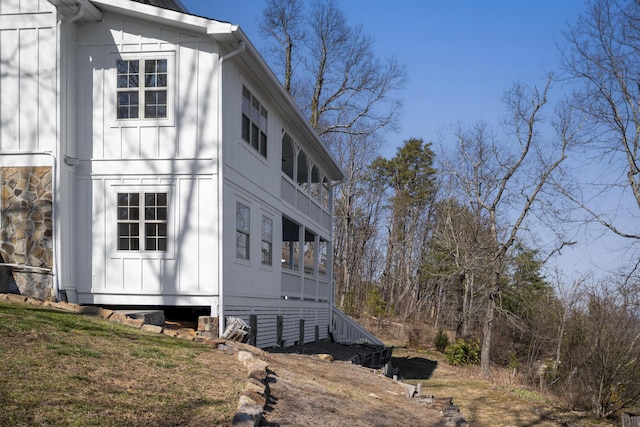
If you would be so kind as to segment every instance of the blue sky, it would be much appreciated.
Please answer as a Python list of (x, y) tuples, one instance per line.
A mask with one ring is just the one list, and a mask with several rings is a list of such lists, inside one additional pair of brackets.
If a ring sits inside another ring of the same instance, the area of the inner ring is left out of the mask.
[[(413, 137), (436, 143), (452, 144), (450, 128), (458, 122), (469, 125), (482, 121), (495, 125), (504, 113), (502, 95), (514, 82), (542, 86), (548, 73), (559, 69), (559, 50), (564, 41), (563, 33), (587, 7), (583, 0), (395, 0), (338, 0), (351, 25), (362, 25), (366, 34), (375, 38), (375, 45), (380, 56), (393, 56), (406, 67), (409, 79), (406, 89), (401, 95), (405, 103), (399, 132), (386, 135), (387, 143), (380, 154), (391, 158), (402, 141)], [(577, 236), (580, 244), (564, 250), (562, 257), (555, 260), (570, 279), (594, 270), (596, 276), (606, 274), (604, 270), (624, 259), (625, 251), (620, 249), (624, 242), (609, 235), (602, 236), (602, 229), (596, 228)], [(181, 0), (192, 13), (237, 24), (244, 30), (259, 51), (262, 47), (262, 39), (255, 26), (266, 4), (264, 0)]]
[[(413, 137), (436, 142), (439, 132), (445, 132), (453, 124), (460, 121), (471, 124), (481, 120), (493, 123), (503, 112), (501, 101), (502, 94), (516, 81), (532, 85), (543, 85), (545, 73), (558, 68), (558, 50), (555, 44), (563, 41), (562, 33), (568, 22), (574, 22), (580, 12), (584, 10), (584, 2), (577, 0), (457, 0), (395, 0), (343, 0), (338, 2), (352, 25), (362, 25), (366, 33), (373, 37), (380, 56), (393, 56), (408, 69), (409, 82), (402, 96), (404, 100), (404, 112), (399, 133), (386, 135), (388, 143), (382, 154), (388, 157), (393, 155), (402, 141)], [(182, 0), (184, 4), (192, 13), (238, 24), (260, 51), (262, 46), (262, 39), (255, 26), (266, 4), (264, 0)]]

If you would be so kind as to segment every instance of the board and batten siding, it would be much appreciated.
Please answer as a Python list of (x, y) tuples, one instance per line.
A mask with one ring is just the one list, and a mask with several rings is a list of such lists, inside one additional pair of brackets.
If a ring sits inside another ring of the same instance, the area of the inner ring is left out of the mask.
[[(93, 199), (80, 207), (78, 241), (78, 247), (90, 245), (94, 250), (78, 253), (79, 282), (78, 295), (80, 303), (159, 305), (213, 305), (211, 297), (218, 295), (217, 274), (217, 241), (218, 235), (214, 199), (216, 192), (215, 180), (209, 177), (130, 177), (125, 178), (107, 177), (79, 180), (78, 199)], [(116, 212), (115, 200), (117, 192), (138, 191), (167, 191), (169, 195), (169, 235), (167, 252), (136, 253), (117, 250)]]
[[(78, 81), (78, 181), (77, 202), (80, 221), (76, 240), (79, 253), (77, 277), (79, 302), (101, 304), (218, 306), (218, 239), (222, 237), (218, 225), (218, 192), (219, 66), (216, 43), (207, 36), (184, 33), (149, 22), (129, 19), (113, 13), (105, 13), (101, 22), (79, 24), (76, 34)], [(120, 59), (166, 58), (168, 62), (169, 113), (166, 120), (116, 120), (116, 61)], [(116, 198), (118, 192), (167, 192), (169, 196), (169, 247), (166, 253), (123, 252), (117, 250)], [(79, 248), (92, 248), (86, 252)]]
[(0, 152), (39, 152), (56, 150), (57, 115), (56, 46), (56, 15), (55, 8), (45, 0), (17, 0), (9, 1), (1, 0), (0, 5), (0, 89)]

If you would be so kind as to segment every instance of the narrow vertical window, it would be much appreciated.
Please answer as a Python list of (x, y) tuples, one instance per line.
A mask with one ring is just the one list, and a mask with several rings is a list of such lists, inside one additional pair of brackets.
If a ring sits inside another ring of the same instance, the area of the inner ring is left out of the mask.
[(127, 251), (138, 251), (140, 247), (139, 243), (140, 235), (139, 223), (140, 217), (139, 212), (140, 208), (139, 193), (118, 193), (117, 198), (117, 203), (118, 221), (117, 225), (118, 241), (118, 250)]
[(236, 203), (236, 257), (243, 259), (249, 259), (250, 249), (250, 209), (240, 203)]
[(117, 60), (117, 118), (124, 119), (139, 118), (139, 60)]
[(262, 216), (262, 245), (261, 249), (262, 257), (262, 264), (267, 265), (272, 265), (273, 230), (273, 221), (269, 218)]
[(242, 139), (245, 141), (254, 149), (264, 157), (267, 157), (267, 136), (268, 112), (255, 96), (254, 97), (247, 88), (243, 86), (242, 95), (242, 110), (241, 133)]
[(145, 193), (145, 250), (150, 251), (167, 251), (167, 197), (166, 193)]

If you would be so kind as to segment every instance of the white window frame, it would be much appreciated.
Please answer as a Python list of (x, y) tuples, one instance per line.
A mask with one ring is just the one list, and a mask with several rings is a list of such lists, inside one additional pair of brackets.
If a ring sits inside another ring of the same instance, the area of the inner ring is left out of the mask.
[[(251, 208), (242, 202), (237, 201), (235, 211), (236, 212), (235, 219), (235, 249), (236, 259), (246, 261), (250, 261), (251, 257)], [(246, 209), (248, 216), (245, 223), (240, 223), (238, 215), (240, 210)], [(241, 246), (239, 245), (240, 241), (240, 237), (244, 237), (244, 254), (240, 253)]]
[[(242, 91), (241, 139), (246, 143), (256, 152), (266, 159), (268, 156), (268, 112), (263, 103), (253, 94), (254, 93), (243, 84)], [(248, 128), (244, 129), (246, 124), (248, 124)]]
[[(274, 223), (273, 219), (265, 215), (262, 215), (261, 232), (261, 264), (264, 266), (273, 266), (273, 229)], [(268, 259), (264, 258), (267, 253), (268, 255)], [(269, 226), (265, 228), (265, 224), (269, 224)], [(269, 232), (265, 235), (266, 230)], [(267, 248), (265, 253), (265, 247)]]
[[(112, 101), (106, 103), (105, 112), (111, 119), (111, 127), (129, 127), (137, 125), (152, 126), (174, 126), (176, 109), (175, 103), (177, 86), (175, 68), (175, 51), (159, 51), (155, 52), (124, 52), (111, 54), (108, 59), (113, 72), (106, 77), (105, 94)], [(149, 60), (167, 60), (167, 70), (166, 103), (166, 117), (158, 118), (144, 118), (145, 109), (144, 95), (147, 90), (153, 90), (157, 88), (145, 88), (144, 81), (144, 63)], [(120, 92), (132, 90), (127, 88), (118, 88), (118, 70), (117, 65), (118, 61), (135, 61), (139, 61), (139, 84), (137, 88), (139, 101), (137, 118), (118, 118), (118, 96)]]
[[(173, 186), (163, 185), (139, 185), (135, 186), (119, 184), (114, 184), (111, 187), (106, 199), (106, 204), (105, 209), (107, 213), (106, 217), (107, 225), (105, 229), (107, 234), (106, 238), (108, 243), (112, 241), (112, 249), (111, 259), (118, 259), (135, 257), (140, 258), (163, 259), (175, 259), (175, 247), (176, 243), (175, 238), (176, 234), (175, 229), (175, 215), (176, 209), (174, 199), (174, 190)], [(144, 197), (145, 193), (165, 193), (167, 198), (166, 203), (166, 212), (167, 218), (165, 222), (167, 235), (166, 237), (167, 251), (155, 250), (145, 250), (145, 224), (158, 223), (154, 220), (145, 220), (144, 209)], [(119, 250), (119, 232), (118, 225), (120, 222), (118, 215), (118, 193), (136, 193), (140, 194), (140, 207), (138, 223), (139, 225), (139, 250)]]

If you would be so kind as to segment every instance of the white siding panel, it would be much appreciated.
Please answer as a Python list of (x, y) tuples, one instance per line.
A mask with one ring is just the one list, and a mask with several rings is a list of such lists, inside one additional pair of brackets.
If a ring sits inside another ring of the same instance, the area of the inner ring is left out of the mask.
[[(166, 260), (161, 261), (156, 259), (141, 259), (139, 267), (141, 271), (141, 285), (140, 289), (145, 293), (159, 293), (164, 287), (166, 278), (165, 271)], [(126, 287), (128, 291), (131, 287)]]
[(144, 127), (140, 129), (140, 147), (139, 154), (141, 158), (157, 158), (159, 153), (158, 128), (156, 127)]
[(197, 255), (199, 258), (199, 286), (201, 291), (218, 293), (218, 288), (217, 284), (218, 280), (216, 266), (218, 262), (218, 239), (222, 237), (218, 230), (218, 219), (217, 202), (215, 180), (211, 179), (201, 179), (199, 189), (200, 189), (199, 196), (199, 228), (197, 232), (199, 245)]
[(158, 130), (158, 157), (165, 159), (175, 159), (179, 158), (178, 150), (180, 145), (176, 138), (176, 127), (160, 127)]
[(127, 159), (135, 159), (140, 158), (140, 137), (141, 129), (137, 127), (122, 127), (121, 130), (121, 134), (119, 139), (121, 146), (121, 153), (120, 157)]
[(199, 245), (199, 235), (198, 231), (200, 218), (198, 205), (199, 193), (198, 179), (180, 179), (178, 185), (178, 222), (179, 226), (176, 241), (176, 256), (180, 266), (180, 274), (178, 288), (182, 291), (193, 291), (198, 290), (198, 274), (200, 266), (198, 253)]
[(6, 30), (8, 31), (0, 31), (0, 75), (2, 75), (0, 82), (0, 147), (1, 151), (17, 151), (20, 149), (19, 144), (18, 132), (19, 124), (18, 106), (19, 98), (19, 79), (18, 75), (19, 59), (19, 46), (18, 31)]
[(123, 289), (127, 292), (139, 292), (143, 290), (142, 281), (142, 260), (138, 258), (126, 258), (122, 260), (123, 280), (123, 284), (121, 285), (117, 283), (109, 283), (107, 284), (109, 288), (113, 287), (117, 289)]
[(0, 13), (4, 14), (17, 13), (35, 13), (41, 11), (47, 11), (52, 9), (52, 6), (48, 4), (47, 0), (2, 0), (0, 3)]
[(38, 143), (37, 139), (38, 131), (38, 82), (37, 78), (38, 72), (38, 31), (34, 29), (20, 31), (20, 57), (19, 106), (19, 127), (20, 151), (34, 151), (38, 149)]
[(90, 292), (92, 287), (92, 254), (93, 250), (91, 204), (91, 181), (88, 179), (80, 179), (77, 183), (77, 196), (75, 205), (77, 210), (77, 218), (75, 223), (76, 231), (74, 242), (74, 254), (76, 274), (75, 279), (75, 284), (78, 292)]
[(39, 29), (39, 52), (38, 56), (39, 60), (39, 90), (38, 94), (39, 102), (38, 127), (39, 131), (38, 138), (38, 150), (43, 151), (47, 150), (52, 151), (56, 149), (56, 137), (58, 105), (58, 95), (56, 65), (56, 31), (51, 28)]

